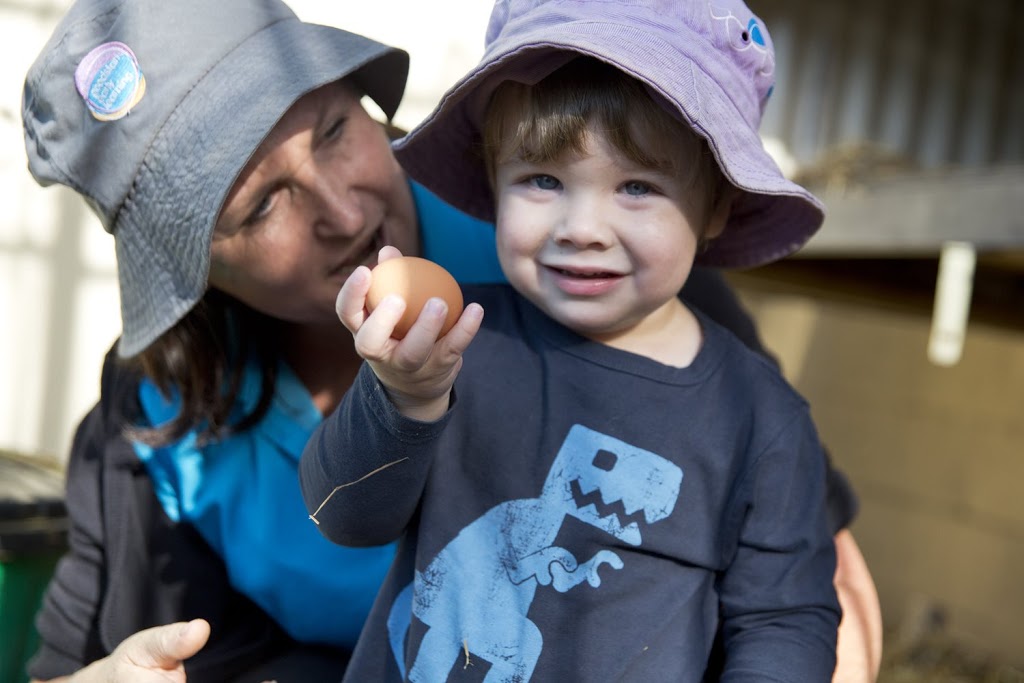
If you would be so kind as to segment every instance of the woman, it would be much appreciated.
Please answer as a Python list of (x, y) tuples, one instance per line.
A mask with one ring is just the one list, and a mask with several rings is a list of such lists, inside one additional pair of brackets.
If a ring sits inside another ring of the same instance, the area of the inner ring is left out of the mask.
[[(386, 133), (359, 105), (365, 93), (390, 117), (399, 103), (408, 66), (405, 53), (343, 31), (302, 23), (281, 1), (78, 0), (68, 11), (26, 78), (23, 116), (31, 172), (41, 184), (62, 183), (80, 192), (115, 238), (122, 305), (123, 334), (104, 366), (100, 403), (82, 420), (68, 465), (69, 552), (55, 572), (37, 622), (42, 646), (28, 668), (33, 679), (116, 680), (185, 680), (337, 680), (391, 556), (392, 548), (343, 549), (325, 542), (306, 518), (294, 468), (306, 438), (346, 390), (360, 362), (334, 312), (336, 292), (354, 266), (372, 263), (381, 244), (437, 260), (462, 281), (487, 281), (499, 273), (490, 228), (457, 213), (407, 181), (391, 154)], [(718, 279), (706, 274), (708, 302), (721, 304), (749, 325)], [(853, 514), (852, 502), (839, 499), (839, 529)]]

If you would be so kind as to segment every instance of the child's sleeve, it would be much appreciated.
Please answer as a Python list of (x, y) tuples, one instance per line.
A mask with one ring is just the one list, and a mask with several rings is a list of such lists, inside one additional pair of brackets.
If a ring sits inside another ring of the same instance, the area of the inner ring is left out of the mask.
[(354, 383), (336, 410), (321, 423), (306, 445), (299, 466), (300, 485), (308, 511), (322, 533), (336, 543), (354, 547), (380, 545), (398, 539), (416, 512), (432, 459), (432, 446), (447, 423), (450, 412), (436, 422), (426, 423), (404, 417), (394, 408), (372, 370), (364, 363)]
[(725, 656), (725, 664), (720, 681), (728, 683), (743, 681), (777, 681), (781, 683), (823, 683), (831, 680), (835, 664), (837, 632), (841, 614), (834, 587), (835, 552), (825, 510), (825, 458), (810, 417), (804, 412), (758, 457), (745, 483), (750, 493), (735, 558), (720, 581), (720, 599)]

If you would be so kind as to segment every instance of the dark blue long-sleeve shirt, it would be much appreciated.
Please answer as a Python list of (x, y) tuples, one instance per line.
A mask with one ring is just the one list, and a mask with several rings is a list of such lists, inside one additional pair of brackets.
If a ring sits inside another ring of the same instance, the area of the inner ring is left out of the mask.
[(717, 628), (723, 628), (725, 660), (721, 681), (826, 682), (832, 677), (839, 612), (832, 581), (836, 558), (825, 514), (825, 459), (805, 403), (771, 365), (703, 315), (704, 346), (689, 368), (674, 368), (584, 339), (555, 323), (507, 287), (467, 289), (466, 297), (485, 306), (485, 324), (465, 355), (451, 411), (436, 423), (422, 423), (400, 416), (367, 366), (337, 411), (324, 422), (306, 447), (299, 470), (305, 498), (323, 533), (340, 544), (369, 545), (400, 539), (399, 550), (349, 666), (346, 681), (480, 681), (482, 667), (506, 681), (701, 681)]

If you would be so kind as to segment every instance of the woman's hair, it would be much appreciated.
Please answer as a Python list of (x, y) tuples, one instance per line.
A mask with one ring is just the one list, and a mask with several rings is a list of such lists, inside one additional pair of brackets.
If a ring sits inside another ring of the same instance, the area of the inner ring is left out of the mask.
[(704, 201), (698, 202), (700, 224), (706, 226), (714, 209), (728, 196), (730, 185), (725, 179), (705, 140), (656, 101), (641, 82), (613, 66), (592, 57), (578, 57), (532, 86), (508, 80), (497, 87), (489, 102), (483, 128), (483, 155), (492, 186), (497, 163), (517, 156), (530, 163), (542, 163), (585, 152), (587, 127), (595, 124), (618, 151), (634, 164), (677, 175), (687, 188), (692, 188)]
[[(211, 288), (191, 311), (137, 356), (132, 359), (165, 396), (180, 397), (180, 411), (174, 419), (160, 426), (128, 428), (128, 437), (155, 446), (165, 445), (178, 439), (190, 430), (198, 428), (198, 438), (201, 443), (244, 430), (259, 422), (271, 405), (280, 361), (280, 322), (252, 309), (230, 296)], [(251, 362), (259, 366), (261, 382), (259, 398), (247, 414), (239, 415), (237, 401), (247, 365)]]

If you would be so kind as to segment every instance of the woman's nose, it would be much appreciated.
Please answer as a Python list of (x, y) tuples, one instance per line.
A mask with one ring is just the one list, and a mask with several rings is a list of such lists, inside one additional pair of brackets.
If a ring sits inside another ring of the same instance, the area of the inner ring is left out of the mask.
[(324, 187), (316, 203), (321, 207), (315, 224), (318, 236), (326, 238), (339, 236), (350, 237), (360, 234), (363, 230), (365, 225), (365, 215), (361, 205), (358, 193), (346, 186), (340, 187)]
[(316, 236), (326, 239), (334, 237), (352, 237), (362, 232), (365, 225), (365, 216), (361, 203), (359, 194), (340, 174), (334, 173), (318, 172), (315, 164), (308, 164), (305, 183), (309, 195), (311, 207), (314, 213), (312, 219)]

